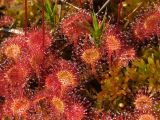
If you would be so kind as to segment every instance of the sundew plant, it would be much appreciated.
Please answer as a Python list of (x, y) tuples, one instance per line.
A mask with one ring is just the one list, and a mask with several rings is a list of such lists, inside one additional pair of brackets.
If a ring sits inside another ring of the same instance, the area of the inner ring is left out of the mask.
[(0, 120), (160, 120), (160, 0), (0, 0)]

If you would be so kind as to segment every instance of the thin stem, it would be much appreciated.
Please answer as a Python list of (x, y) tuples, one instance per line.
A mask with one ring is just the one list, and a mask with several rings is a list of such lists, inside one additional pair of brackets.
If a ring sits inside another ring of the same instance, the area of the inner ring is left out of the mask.
[(118, 8), (118, 12), (117, 23), (119, 23), (121, 14), (122, 8), (122, 0), (120, 0), (120, 3)]
[(107, 6), (110, 1), (111, 0), (107, 0), (104, 4), (96, 14), (97, 15)]
[(73, 4), (66, 2), (64, 3), (69, 4), (67, 5), (71, 6), (76, 9), (78, 10), (82, 9), (78, 7), (73, 5)]
[(45, 35), (45, 29), (44, 16), (44, 0), (42, 0), (42, 41), (43, 39), (42, 43), (42, 47), (44, 47)]
[(61, 1), (61, 2), (66, 4), (78, 10), (80, 10), (82, 9), (66, 1), (62, 0)]
[(125, 20), (127, 19), (134, 14), (141, 6), (143, 3), (144, 2), (140, 2), (138, 6), (130, 13), (123, 19)]
[(26, 37), (27, 32), (28, 22), (27, 9), (27, 0), (25, 0), (25, 19), (24, 17), (25, 23), (24, 27), (25, 35)]

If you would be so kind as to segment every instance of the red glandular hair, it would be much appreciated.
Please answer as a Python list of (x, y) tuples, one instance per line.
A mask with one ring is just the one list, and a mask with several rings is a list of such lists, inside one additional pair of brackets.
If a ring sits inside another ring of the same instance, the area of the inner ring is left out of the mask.
[(148, 10), (147, 12), (142, 14), (141, 17), (137, 18), (137, 19), (133, 25), (132, 24), (133, 33), (137, 41), (151, 40), (149, 39), (154, 36), (156, 36), (154, 35), (160, 36), (160, 18), (159, 20), (160, 16), (160, 12), (158, 7), (154, 8), (153, 10), (153, 8)]
[(7, 39), (1, 44), (1, 49), (3, 54), (5, 54), (5, 56), (8, 56), (6, 57), (15, 61), (17, 63), (22, 60), (23, 60), (24, 57), (28, 57), (28, 49), (27, 44), (24, 38), (25, 37), (20, 35), (18, 36), (14, 36)]
[(64, 93), (67, 89), (76, 87), (78, 84), (79, 77), (78, 76), (75, 66), (70, 62), (63, 60), (59, 60), (58, 62), (57, 60), (57, 65), (53, 70), (51, 74), (46, 77), (45, 81), (45, 85), (47, 89), (51, 91), (51, 94), (60, 95)]
[(79, 39), (82, 35), (90, 34), (89, 33), (89, 32), (87, 28), (85, 27), (86, 25), (86, 23), (91, 23), (91, 19), (92, 20), (90, 15), (86, 12), (84, 11), (81, 11), (77, 12), (71, 15), (66, 18), (63, 19), (60, 26), (61, 28), (62, 33), (64, 33), (64, 35), (68, 37), (69, 42), (74, 44), (74, 46), (76, 46)]

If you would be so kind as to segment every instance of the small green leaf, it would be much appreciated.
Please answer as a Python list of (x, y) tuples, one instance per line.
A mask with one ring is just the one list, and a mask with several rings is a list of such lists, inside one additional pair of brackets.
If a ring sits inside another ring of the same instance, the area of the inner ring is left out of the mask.
[(98, 22), (97, 18), (95, 13), (94, 12), (92, 16), (93, 22), (93, 26), (95, 31), (99, 29)]

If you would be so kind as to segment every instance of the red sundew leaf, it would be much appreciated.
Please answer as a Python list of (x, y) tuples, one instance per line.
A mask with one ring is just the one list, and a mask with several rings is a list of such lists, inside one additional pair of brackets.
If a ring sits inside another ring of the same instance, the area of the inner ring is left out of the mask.
[(143, 26), (142, 28), (143, 25), (143, 22), (140, 22), (143, 20), (140, 20), (137, 22), (136, 23), (133, 27), (133, 31), (135, 36), (140, 39), (144, 39), (142, 38), (146, 35), (146, 31), (145, 33)]
[(160, 16), (160, 11), (157, 11), (153, 13), (148, 16), (144, 21), (144, 26), (143, 24), (145, 31), (146, 29), (148, 33), (152, 34), (153, 33), (158, 35), (159, 37), (160, 35), (160, 18), (159, 20)]
[(96, 64), (101, 57), (100, 50), (100, 49), (95, 47), (94, 44), (89, 41), (89, 38), (85, 39), (87, 38), (83, 39), (82, 39), (77, 46), (76, 50), (75, 48), (75, 53), (78, 58), (79, 56), (81, 60), (87, 64), (91, 65)]
[[(78, 71), (82, 73), (80, 74), (84, 74), (80, 76), (82, 77), (82, 78), (86, 76), (88, 75), (86, 74), (90, 75), (89, 74), (88, 72), (94, 73), (92, 74), (96, 73), (96, 68), (99, 62), (102, 58), (102, 54), (100, 48), (96, 47), (91, 41), (90, 42), (88, 37), (85, 38), (83, 40), (83, 38), (79, 40), (79, 41), (76, 48), (72, 51), (74, 51), (74, 53), (73, 57), (76, 62)], [(80, 64), (84, 65), (84, 68), (80, 67), (78, 67), (82, 65)], [(88, 71), (87, 73), (86, 71), (87, 71)]]
[(27, 44), (24, 38), (24, 36), (19, 36), (21, 35), (17, 36), (11, 37), (4, 41), (1, 45), (2, 53), (4, 53), (8, 58), (12, 59), (16, 62), (18, 62), (18, 61), (23, 59), (24, 57), (28, 56), (28, 49)]
[(109, 26), (109, 24), (107, 28), (106, 26), (106, 30), (103, 36), (103, 41), (102, 42), (104, 45), (108, 50), (108, 51), (112, 51), (111, 52), (120, 50), (122, 45), (121, 46), (122, 39), (121, 41), (122, 37), (121, 39), (121, 33), (117, 30), (119, 29), (114, 26)]
[(141, 111), (148, 110), (150, 111), (153, 106), (153, 102), (152, 98), (149, 97), (145, 95), (140, 95), (142, 96), (138, 96), (135, 100), (134, 104), (136, 109)]
[(160, 13), (158, 9), (159, 8), (154, 8), (156, 9), (149, 9), (149, 11), (145, 13), (142, 14), (140, 18), (137, 18), (136, 22), (132, 25), (133, 33), (135, 37), (136, 39), (137, 37), (137, 41), (151, 40), (149, 39), (155, 35), (159, 36), (160, 34), (160, 26), (159, 28), (160, 21), (159, 16), (160, 18)]
[(66, 113), (67, 119), (68, 120), (81, 120), (85, 117), (86, 111), (86, 110), (83, 106), (78, 104), (73, 104), (75, 105), (71, 105), (69, 108)]
[(90, 101), (84, 96), (80, 95), (80, 93), (76, 93), (76, 91), (71, 91), (67, 93), (66, 92), (65, 98), (66, 104), (67, 102), (67, 107), (65, 111), (66, 119), (69, 120), (77, 120), (86, 119), (90, 120), (88, 119), (93, 119), (94, 111), (92, 109), (92, 105), (91, 101)]
[(53, 74), (52, 76), (52, 74), (48, 76), (47, 77), (45, 81), (45, 84), (46, 88), (51, 95), (56, 95), (56, 96), (61, 94), (61, 84), (59, 80), (58, 82), (57, 78), (56, 80), (54, 76), (56, 75)]
[(135, 52), (134, 48), (124, 48), (126, 49), (122, 49), (120, 53), (116, 59), (118, 67), (119, 66), (124, 67), (128, 66), (129, 62), (135, 59), (136, 57), (136, 50)]
[(140, 120), (145, 120), (147, 118), (150, 120), (150, 119), (153, 120), (151, 119), (156, 120), (158, 120), (159, 115), (159, 111), (155, 111), (155, 109), (158, 104), (156, 99), (148, 93), (146, 89), (145, 88), (143, 89), (139, 89), (135, 97), (135, 99), (133, 103), (135, 107), (133, 115), (135, 119)]
[(134, 120), (136, 118), (138, 120), (158, 120), (158, 118), (155, 114), (154, 116), (154, 113), (140, 113), (138, 114), (134, 114)]
[(8, 70), (5, 74), (5, 80), (9, 82), (11, 85), (16, 86), (14, 85), (18, 86), (22, 86), (26, 81), (27, 76), (28, 77), (31, 72), (31, 70), (30, 66), (26, 65), (28, 64), (18, 63), (20, 64), (15, 65)]
[(135, 25), (133, 27), (133, 32), (136, 38), (138, 38), (138, 40), (142, 41), (147, 38), (150, 38), (151, 36), (145, 29), (143, 26), (144, 24), (143, 25), (144, 21), (144, 17), (142, 20), (137, 21)]
[(78, 84), (78, 76), (75, 68), (74, 65), (69, 62), (68, 62), (64, 60), (59, 60), (57, 64), (57, 67), (54, 69), (53, 70), (51, 74), (47, 76), (45, 81), (46, 85), (45, 83), (46, 88), (52, 91), (52, 94), (58, 95), (62, 94), (69, 88), (73, 88), (77, 86)]
[(76, 46), (79, 38), (80, 37), (85, 34), (89, 34), (89, 32), (86, 27), (85, 28), (86, 23), (90, 23), (92, 20), (91, 16), (87, 13), (83, 11), (80, 11), (76, 13), (67, 17), (68, 18), (63, 19), (61, 23), (61, 27), (62, 33), (68, 37), (69, 41), (69, 42), (74, 44), (74, 46)]
[(25, 93), (23, 85), (15, 85), (9, 84), (7, 89), (6, 92), (6, 100), (10, 100), (18, 98), (22, 96), (24, 96), (24, 91)]
[(93, 47), (94, 48), (89, 48), (85, 50), (84, 51), (81, 56), (81, 59), (88, 64), (91, 64), (92, 65), (97, 62), (100, 58), (100, 51), (97, 49)]
[(147, 91), (140, 89), (135, 97), (134, 103), (135, 107), (135, 111), (146, 112), (150, 112), (154, 111), (154, 107), (156, 106), (157, 102), (154, 97), (151, 97), (151, 96), (147, 94)]
[(7, 98), (5, 104), (3, 107), (4, 112), (4, 116), (11, 116), (9, 117), (13, 116), (17, 116), (25, 118), (26, 117), (26, 113), (30, 106), (30, 101), (23, 97), (18, 97), (20, 98), (15, 98), (7, 100)]
[(102, 43), (101, 50), (102, 48), (102, 53), (106, 54), (107, 52), (108, 56), (108, 63), (111, 64), (114, 56), (115, 59), (116, 58), (120, 52), (120, 50), (121, 50), (124, 43), (123, 43), (124, 41), (121, 32), (120, 34), (120, 30), (114, 26), (108, 25), (107, 25), (106, 29), (103, 35), (102, 36)]
[(51, 105), (55, 114), (54, 113), (55, 118), (60, 119), (64, 119), (65, 117), (65, 112), (68, 105), (67, 105), (65, 101), (65, 97), (59, 97), (53, 96), (55, 97), (52, 97), (50, 101), (51, 103)]

